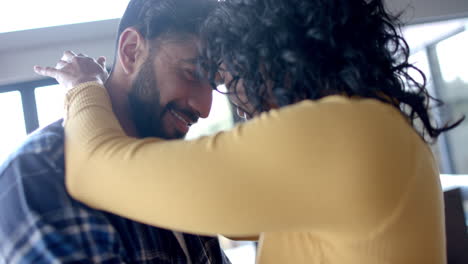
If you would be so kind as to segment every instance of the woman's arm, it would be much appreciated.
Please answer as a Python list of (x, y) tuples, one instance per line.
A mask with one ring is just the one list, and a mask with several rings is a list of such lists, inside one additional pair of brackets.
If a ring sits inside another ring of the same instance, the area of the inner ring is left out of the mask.
[(191, 141), (129, 138), (125, 135), (112, 111), (110, 100), (105, 89), (97, 83), (85, 83), (71, 90), (67, 96), (66, 149), (67, 187), (73, 197), (91, 206), (156, 226), (203, 234), (221, 233), (228, 236), (248, 236), (270, 231), (325, 229), (329, 227), (342, 232), (359, 232), (380, 221), (396, 207), (399, 197), (393, 189), (390, 195), (386, 186), (406, 185), (410, 162), (401, 157), (400, 166), (389, 165), (387, 153), (400, 154), (401, 140), (410, 140), (395, 133), (383, 142), (381, 136), (399, 130), (404, 123), (396, 110), (375, 101), (357, 101), (336, 97), (315, 103), (305, 102), (264, 114), (230, 131)]

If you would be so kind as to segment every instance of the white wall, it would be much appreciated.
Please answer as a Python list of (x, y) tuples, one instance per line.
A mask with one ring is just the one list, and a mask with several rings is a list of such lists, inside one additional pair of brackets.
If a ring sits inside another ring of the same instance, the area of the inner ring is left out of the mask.
[[(113, 60), (115, 33), (119, 20), (110, 20), (47, 28), (0, 34), (0, 85), (42, 78), (33, 73), (32, 68), (35, 64), (53, 66), (60, 57), (63, 51), (70, 49), (92, 56), (106, 56), (109, 63)], [(455, 17), (468, 16), (468, 0), (387, 0), (390, 10), (400, 10), (409, 6), (406, 13), (405, 20), (411, 23), (416, 23)]]
[(8, 51), (0, 53), (0, 85), (44, 78), (33, 73), (33, 65), (54, 66), (57, 61), (62, 55), (63, 51), (70, 49), (74, 51), (86, 54), (90, 56), (98, 56), (102, 55), (108, 57), (108, 62), (112, 62), (113, 54), (112, 52), (114, 40), (112, 39), (100, 39), (102, 40), (83, 41), (57, 44), (34, 48)]
[(118, 24), (118, 20), (102, 21), (78, 24), (14, 32), (0, 34), (0, 85), (2, 85), (44, 78), (35, 74), (31, 68), (35, 65), (53, 66), (60, 58), (64, 50), (71, 50), (91, 56), (107, 56), (108, 63), (112, 63), (114, 55), (115, 33)]

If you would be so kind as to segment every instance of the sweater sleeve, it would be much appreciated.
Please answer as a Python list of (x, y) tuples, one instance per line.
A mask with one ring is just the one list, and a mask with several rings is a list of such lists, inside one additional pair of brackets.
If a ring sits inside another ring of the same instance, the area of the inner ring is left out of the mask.
[[(370, 225), (376, 225), (395, 208), (407, 179), (410, 163), (402, 147), (412, 142), (404, 135), (399, 113), (380, 103), (372, 101), (354, 102), (349, 99), (337, 98), (316, 102), (303, 102), (266, 113), (229, 131), (191, 141), (177, 140), (167, 141), (155, 138), (139, 139), (127, 137), (113, 114), (110, 100), (105, 89), (95, 83), (84, 83), (67, 94), (66, 147), (67, 188), (73, 197), (93, 207), (156, 226), (187, 232), (211, 235), (219, 233), (229, 236), (249, 236), (271, 231), (330, 229), (341, 232), (361, 232)], [(390, 158), (400, 166), (386, 162)]]

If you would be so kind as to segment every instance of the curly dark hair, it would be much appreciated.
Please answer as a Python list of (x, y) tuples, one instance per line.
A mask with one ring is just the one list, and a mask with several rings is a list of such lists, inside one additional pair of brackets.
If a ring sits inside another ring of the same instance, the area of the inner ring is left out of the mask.
[[(429, 106), (433, 103), (438, 106), (443, 103), (429, 94), (426, 88), (426, 79), (423, 73), (408, 61), (410, 53), (408, 43), (401, 37), (399, 15), (392, 15), (386, 11), (383, 0), (226, 0), (207, 19), (202, 29), (202, 38), (205, 42), (204, 56), (210, 63), (207, 67), (213, 81), (221, 63), (234, 77), (233, 81), (226, 84), (229, 92), (237, 95), (237, 81), (242, 80), (249, 103), (253, 105), (257, 113), (269, 110), (268, 104), (272, 96), (276, 104), (281, 107), (306, 99), (316, 100), (326, 96), (335, 94), (371, 98), (390, 104), (399, 109), (411, 122), (414, 128), (418, 118), (423, 125), (422, 131), (418, 131), (422, 137), (434, 140), (443, 132), (452, 129), (462, 122), (463, 118), (453, 123), (438, 127), (430, 121)], [(423, 83), (419, 83), (408, 74), (411, 69), (422, 75)]]

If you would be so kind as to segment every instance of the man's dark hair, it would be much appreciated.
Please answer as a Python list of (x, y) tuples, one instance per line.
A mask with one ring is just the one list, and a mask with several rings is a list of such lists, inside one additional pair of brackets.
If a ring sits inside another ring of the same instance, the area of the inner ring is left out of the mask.
[(199, 30), (202, 23), (217, 4), (217, 0), (131, 0), (128, 5), (120, 21), (118, 32), (117, 45), (118, 39), (123, 31), (129, 27), (134, 27), (140, 32), (145, 39), (152, 40), (164, 34), (199, 34)]
[[(408, 45), (401, 35), (398, 15), (392, 15), (386, 11), (382, 0), (225, 0), (205, 22), (202, 37), (205, 42), (205, 55), (209, 62), (214, 62), (209, 69), (210, 74), (213, 79), (220, 63), (224, 63), (227, 71), (234, 74), (234, 80), (228, 84), (228, 91), (236, 94), (236, 82), (242, 78), (248, 100), (259, 112), (267, 110), (268, 102), (271, 96), (266, 84), (273, 86), (273, 97), (280, 106), (288, 105), (304, 99), (316, 100), (334, 94), (376, 99), (392, 105), (400, 110), (415, 126), (415, 121), (421, 122), (423, 128), (420, 134), (425, 138), (436, 139), (440, 133), (456, 127), (462, 120), (440, 127), (432, 124), (429, 112), (429, 104), (442, 105), (441, 101), (430, 96), (426, 88), (426, 79), (421, 71), (408, 62), (410, 53)], [(419, 83), (409, 74), (410, 70), (418, 74), (423, 78), (423, 83)]]
[(131, 0), (128, 5), (119, 25), (118, 32), (119, 36), (127, 27), (134, 27), (147, 39), (153, 39), (162, 34), (171, 32), (180, 33), (185, 33), (198, 34), (199, 28), (201, 24), (207, 17), (209, 13), (216, 4), (216, 0)]

